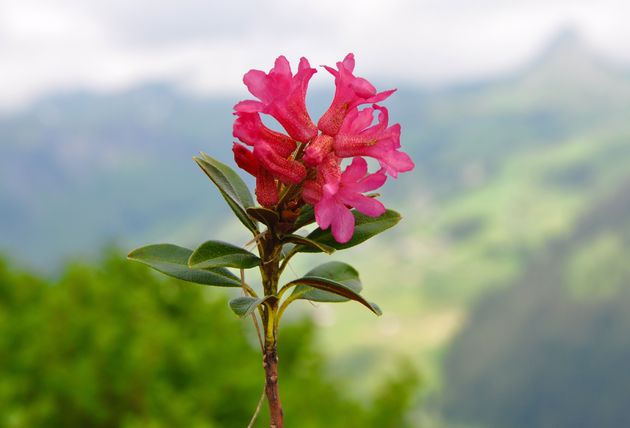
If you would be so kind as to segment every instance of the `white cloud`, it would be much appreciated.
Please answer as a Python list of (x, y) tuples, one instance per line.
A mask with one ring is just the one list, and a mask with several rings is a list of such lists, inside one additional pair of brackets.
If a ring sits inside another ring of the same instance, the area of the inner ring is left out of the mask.
[(623, 18), (630, 14), (630, 3), (620, 0), (587, 1), (543, 0), (502, 1), (496, 0), (422, 0), (362, 1), (322, 0), (315, 2), (296, 2), (291, 0), (216, 2), (204, 0), (184, 0), (177, 2), (150, 0), (55, 0), (10, 0), (0, 4), (0, 107), (13, 107), (50, 91), (76, 87), (106, 90), (121, 88), (149, 80), (172, 80), (194, 89), (215, 92), (241, 91), (240, 76), (249, 68), (269, 69), (275, 56), (282, 53), (295, 60), (304, 54), (315, 64), (334, 63), (350, 50), (357, 54), (359, 73), (368, 76), (381, 76), (393, 81), (432, 84), (477, 78), (501, 72), (526, 61), (561, 25), (576, 24), (597, 48), (621, 59), (629, 60), (630, 29)]

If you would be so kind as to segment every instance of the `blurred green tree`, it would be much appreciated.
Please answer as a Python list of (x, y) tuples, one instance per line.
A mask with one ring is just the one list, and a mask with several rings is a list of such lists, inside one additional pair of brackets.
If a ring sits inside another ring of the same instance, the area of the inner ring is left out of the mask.
[[(235, 319), (223, 297), (212, 297), (203, 287), (173, 280), (159, 278), (142, 266), (135, 266), (111, 254), (100, 266), (72, 265), (53, 283), (24, 272), (18, 272), (0, 259), (0, 426), (9, 428), (62, 427), (246, 427), (261, 393), (259, 351), (254, 337), (248, 337), (249, 325)], [(371, 407), (343, 391), (343, 386), (326, 375), (325, 362), (315, 346), (313, 325), (308, 319), (284, 326), (281, 344), (285, 384), (281, 392), (286, 403), (287, 426), (312, 427), (334, 427), (405, 426), (397, 424), (382, 425), (384, 420), (403, 421), (416, 389), (416, 374), (386, 379)], [(264, 411), (255, 426), (268, 425)]]

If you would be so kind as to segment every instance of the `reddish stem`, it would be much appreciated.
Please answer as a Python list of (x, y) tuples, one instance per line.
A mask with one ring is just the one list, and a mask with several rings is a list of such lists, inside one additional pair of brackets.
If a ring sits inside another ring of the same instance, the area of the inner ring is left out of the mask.
[(263, 366), (265, 370), (266, 383), (265, 384), (265, 390), (269, 407), (270, 415), (270, 428), (283, 428), (283, 414), (278, 391), (278, 367), (277, 348), (275, 343), (266, 344), (263, 359)]

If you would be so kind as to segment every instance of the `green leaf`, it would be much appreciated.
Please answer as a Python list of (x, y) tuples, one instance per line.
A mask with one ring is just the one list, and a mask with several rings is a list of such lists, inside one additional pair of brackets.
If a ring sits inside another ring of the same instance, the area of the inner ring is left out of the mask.
[[(359, 273), (351, 265), (341, 262), (333, 261), (318, 266), (307, 273), (306, 276), (309, 277), (313, 276), (332, 280), (344, 285), (353, 291), (358, 294), (362, 289), (362, 285), (359, 277)], [(350, 300), (346, 297), (342, 296), (303, 285), (299, 285), (294, 289), (293, 294), (299, 294), (301, 299), (322, 302), (344, 302)]]
[(291, 234), (283, 237), (281, 242), (287, 242), (296, 244), (307, 247), (311, 247), (317, 252), (324, 252), (328, 254), (332, 254), (336, 249), (325, 244), (320, 243), (299, 235)]
[(245, 182), (241, 178), (236, 171), (235, 171), (227, 165), (215, 159), (203, 152), (201, 152), (201, 157), (203, 161), (217, 169), (220, 173), (217, 178), (221, 184), (217, 184), (222, 190), (222, 191), (232, 195), (233, 199), (245, 208), (251, 207), (255, 206), (253, 198)]
[(315, 216), (313, 206), (307, 204), (302, 207), (298, 216), (294, 224), (293, 230), (297, 230), (314, 222), (315, 220)]
[(262, 304), (266, 301), (271, 301), (278, 298), (276, 296), (271, 295), (260, 298), (256, 298), (248, 296), (244, 296), (235, 298), (230, 300), (229, 303), (230, 307), (234, 313), (241, 317), (245, 317), (251, 314), (258, 306)]
[[(379, 217), (370, 217), (353, 210), (352, 212), (355, 218), (355, 229), (351, 240), (343, 244), (338, 243), (332, 235), (330, 228), (326, 230), (316, 229), (306, 237), (311, 240), (331, 247), (337, 250), (349, 248), (357, 245), (386, 230), (397, 224), (401, 219), (400, 214), (392, 210), (388, 210)], [(305, 252), (310, 253), (319, 251), (312, 247), (301, 245), (294, 250), (297, 252)]]
[(193, 158), (204, 172), (217, 187), (221, 194), (240, 221), (251, 231), (255, 234), (259, 232), (255, 223), (250, 219), (245, 210), (254, 205), (252, 197), (246, 185), (236, 172), (226, 165), (212, 158), (204, 153), (199, 157)]
[(275, 211), (262, 207), (251, 207), (246, 209), (246, 211), (250, 216), (252, 218), (264, 224), (271, 229), (275, 229), (279, 221), (279, 216)]
[(241, 287), (241, 280), (225, 268), (199, 269), (193, 269), (188, 266), (188, 260), (192, 254), (192, 250), (170, 244), (156, 244), (142, 247), (132, 251), (128, 256), (129, 259), (145, 264), (158, 271), (172, 277), (186, 281), (205, 285), (227, 287)]
[(286, 285), (304, 285), (341, 296), (351, 300), (357, 301), (365, 306), (377, 315), (383, 314), (378, 306), (372, 304), (366, 300), (359, 294), (347, 286), (343, 284), (330, 279), (312, 276), (305, 276), (289, 283)]
[(228, 267), (246, 269), (260, 265), (260, 260), (257, 256), (250, 252), (234, 245), (222, 241), (210, 240), (200, 245), (190, 256), (188, 260), (188, 266), (194, 269), (203, 269), (221, 267)]

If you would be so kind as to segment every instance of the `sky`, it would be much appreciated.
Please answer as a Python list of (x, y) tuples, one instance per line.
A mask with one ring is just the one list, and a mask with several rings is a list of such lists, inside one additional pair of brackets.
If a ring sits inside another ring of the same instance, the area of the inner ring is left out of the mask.
[[(245, 1), (177, 0), (0, 0), (0, 110), (18, 109), (47, 94), (68, 90), (117, 91), (151, 81), (167, 81), (199, 94), (243, 95), (242, 74), (252, 68), (269, 70), (276, 55), (285, 54), (293, 63), (305, 55), (313, 65), (333, 64), (350, 51), (357, 57), (357, 75), (375, 77), (394, 86), (409, 84), (435, 86), (488, 78), (527, 63), (560, 29), (570, 26), (578, 29), (593, 48), (620, 62), (630, 63), (630, 26), (626, 23), (630, 12), (630, 2), (626, 0), (367, 0), (358, 1), (328, 0), (307, 1), (285, 0)], [(313, 80), (315, 86), (324, 76), (320, 72)]]

